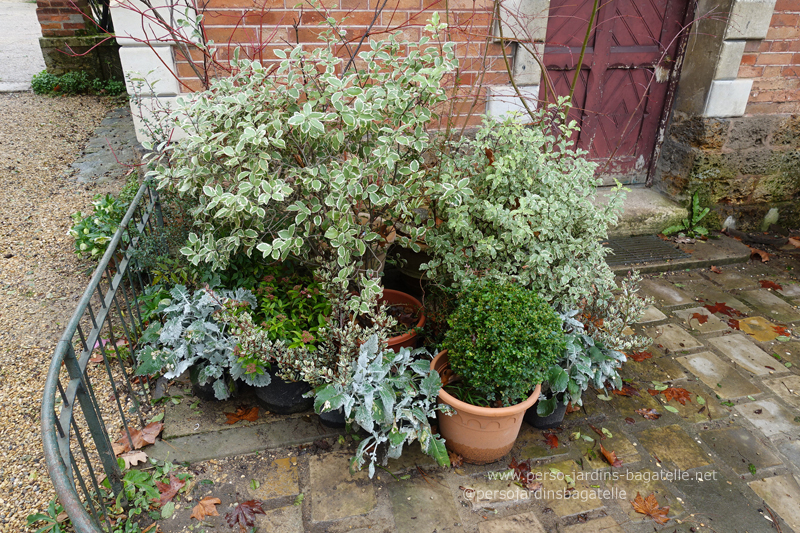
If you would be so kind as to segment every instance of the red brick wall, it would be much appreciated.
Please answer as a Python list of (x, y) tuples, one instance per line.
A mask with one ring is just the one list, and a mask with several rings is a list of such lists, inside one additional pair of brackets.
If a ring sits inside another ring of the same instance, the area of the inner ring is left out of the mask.
[(800, 112), (800, 0), (777, 0), (767, 37), (761, 41), (748, 41), (739, 71), (739, 78), (754, 78), (753, 86), (745, 114), (767, 114), (796, 113)]
[(42, 36), (47, 37), (68, 37), (72, 36), (85, 34), (87, 30), (83, 15), (79, 12), (89, 13), (89, 8), (86, 0), (37, 0), (37, 14), (42, 30)]
[[(317, 24), (324, 19), (323, 15), (306, 6), (303, 10), (295, 8), (296, 0), (209, 0), (204, 18), (204, 25), (207, 38), (222, 46), (218, 57), (225, 61), (235, 47), (241, 46), (245, 56), (258, 59), (266, 64), (277, 59), (273, 52), (277, 48), (284, 48), (300, 43), (307, 45), (319, 44), (318, 36), (324, 29)], [(486, 85), (507, 84), (508, 80), (501, 47), (487, 38), (493, 3), (489, 0), (449, 0), (449, 39), (456, 42), (460, 66), (458, 72), (447, 80), (453, 109), (446, 111), (448, 117), (461, 124), (477, 125), (485, 108)], [(405, 39), (417, 42), (431, 14), (437, 10), (443, 20), (445, 16), (445, 0), (389, 0), (370, 31), (373, 38), (385, 37), (391, 32), (400, 31)], [(330, 9), (330, 15), (337, 20), (347, 19), (344, 24), (350, 46), (354, 50), (372, 21), (377, 7), (384, 0), (322, 0), (323, 6), (340, 5), (339, 9)], [(178, 56), (178, 70), (184, 92), (203, 88), (186, 61)], [(510, 61), (514, 54), (510, 45), (507, 51)], [(338, 53), (343, 57), (348, 57), (343, 47)], [(361, 50), (368, 49), (368, 38)], [(477, 95), (478, 101), (473, 108), (472, 102)], [(455, 91), (456, 77), (460, 88)]]

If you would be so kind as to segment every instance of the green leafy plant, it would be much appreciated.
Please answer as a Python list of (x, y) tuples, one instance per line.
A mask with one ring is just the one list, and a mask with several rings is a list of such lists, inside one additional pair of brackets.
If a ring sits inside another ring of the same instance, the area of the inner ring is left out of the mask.
[(671, 235), (676, 233), (683, 234), (689, 237), (693, 238), (697, 236), (704, 236), (708, 235), (708, 229), (699, 224), (707, 215), (711, 211), (709, 207), (702, 208), (700, 204), (700, 200), (698, 192), (694, 192), (689, 207), (688, 217), (683, 219), (680, 224), (671, 226), (663, 230), (663, 235)]
[(447, 349), (451, 368), (466, 384), (493, 404), (512, 405), (529, 397), (533, 385), (543, 381), (547, 370), (563, 353), (565, 342), (559, 317), (547, 303), (534, 292), (514, 284), (484, 281), (469, 285), (460, 298), (458, 306), (449, 320), (450, 328), (446, 333), (442, 348)]
[[(396, 36), (370, 43), (370, 50), (361, 52), (355, 68), (340, 77), (342, 59), (335, 54), (341, 40), (334, 20), (328, 20), (334, 28), (324, 35), (321, 47), (294, 47), (274, 52), (282, 61), (274, 72), (259, 63), (235, 59), (232, 63), (236, 75), (216, 80), (209, 91), (196, 94), (174, 114), (188, 137), (166, 147), (153, 173), (161, 187), (170, 187), (197, 200), (195, 230), (183, 251), (194, 263), (208, 262), (217, 270), (226, 267), (232, 254), (242, 249), (249, 255), (254, 249), (275, 260), (295, 255), (305, 262), (333, 269), (336, 283), (355, 285), (359, 290), (346, 302), (352, 311), (367, 312), (365, 301), (381, 291), (377, 276), (389, 243), (393, 240), (413, 246), (422, 232), (415, 209), (421, 207), (428, 173), (423, 156), (433, 143), (425, 128), (437, 117), (432, 110), (447, 98), (439, 82), (455, 64), (453, 42), (435, 45), (427, 35), (418, 42), (398, 41)], [(436, 14), (427, 29), (435, 38), (444, 27)], [(394, 230), (403, 223), (405, 234), (401, 235)]]
[(75, 223), (68, 232), (75, 240), (75, 253), (82, 255), (88, 255), (91, 259), (98, 260), (102, 257), (119, 226), (130, 203), (114, 197), (110, 194), (96, 196), (93, 202), (93, 212), (88, 215), (80, 211), (73, 214), (72, 218)]
[(260, 386), (269, 384), (271, 377), (260, 368), (245, 368), (240, 364), (238, 354), (234, 353), (236, 339), (231, 335), (223, 321), (218, 320), (221, 310), (227, 306), (244, 307), (249, 308), (255, 306), (255, 297), (245, 289), (213, 291), (205, 288), (191, 294), (184, 286), (178, 285), (170, 291), (170, 302), (162, 302), (164, 323), (154, 322), (144, 331), (142, 338), (143, 347), (138, 353), (139, 364), (135, 375), (148, 375), (163, 371), (165, 376), (170, 379), (177, 377), (190, 368), (192, 380), (201, 385), (211, 382), (216, 398), (223, 400), (229, 397), (233, 379), (242, 378), (251, 385)]
[(37, 522), (44, 522), (44, 525), (35, 530), (35, 533), (62, 533), (66, 531), (70, 525), (69, 519), (65, 515), (64, 507), (55, 499), (51, 499), (46, 514), (40, 513), (34, 513), (27, 516), (27, 524), (32, 530)]
[[(326, 385), (315, 392), (315, 411), (320, 412), (334, 411), (341, 408), (347, 419), (370, 434), (361, 441), (351, 462), (351, 471), (359, 471), (369, 459), (369, 477), (374, 476), (376, 464), (386, 465), (389, 458), (400, 458), (404, 445), (419, 440), (423, 452), (431, 456), (442, 466), (451, 466), (442, 438), (433, 433), (429, 420), (436, 415), (438, 393), (442, 385), (439, 375), (430, 369), (430, 355), (423, 349), (412, 351), (402, 347), (398, 353), (385, 349), (376, 335), (372, 335), (361, 345), (357, 361), (345, 382)], [(428, 356), (417, 359), (422, 353)]]
[(596, 288), (607, 294), (614, 286), (614, 277), (604, 258), (609, 251), (601, 243), (607, 236), (607, 227), (616, 223), (625, 191), (619, 185), (610, 191), (608, 204), (600, 208), (593, 202), (599, 180), (593, 176), (597, 164), (584, 160), (584, 152), (572, 148), (571, 136), (577, 129), (575, 122), (567, 123), (562, 101), (560, 106), (544, 106), (535, 112), (536, 122), (524, 124), (512, 117), (501, 123), (488, 117), (473, 139), (465, 137), (453, 143), (441, 157), (439, 183), (430, 193), (433, 214), (440, 222), (427, 230), (425, 240), (433, 259), (422, 267), (438, 277), (447, 276), (460, 288), (479, 278), (516, 282), (535, 291), (546, 301), (560, 310), (575, 309)]
[(124, 82), (113, 80), (104, 80), (97, 78), (91, 79), (85, 71), (71, 71), (59, 76), (49, 73), (45, 70), (33, 76), (31, 84), (34, 93), (48, 95), (65, 95), (90, 94), (116, 96), (127, 92)]

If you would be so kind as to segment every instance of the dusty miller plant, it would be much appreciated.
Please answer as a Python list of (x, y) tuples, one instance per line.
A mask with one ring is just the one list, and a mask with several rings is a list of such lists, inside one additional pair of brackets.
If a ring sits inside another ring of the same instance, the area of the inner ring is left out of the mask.
[[(373, 478), (377, 464), (387, 465), (388, 459), (395, 459), (401, 456), (404, 445), (419, 440), (423, 452), (431, 456), (442, 466), (451, 466), (443, 438), (433, 433), (429, 420), (435, 416), (438, 395), (442, 382), (437, 372), (431, 370), (429, 356), (423, 348), (413, 351), (403, 347), (396, 353), (385, 348), (376, 335), (372, 335), (360, 346), (358, 358), (348, 378), (342, 383), (329, 384), (315, 392), (315, 411), (320, 412), (333, 411), (341, 408), (346, 418), (367, 432), (368, 436), (361, 440), (354, 456), (351, 460), (351, 471), (360, 471), (369, 460), (368, 475)], [(423, 353), (428, 357), (415, 358)]]
[[(440, 79), (456, 65), (453, 43), (438, 44), (425, 35), (419, 43), (399, 42), (394, 35), (383, 41), (370, 41), (370, 50), (359, 53), (358, 67), (339, 77), (342, 60), (334, 53), (340, 38), (334, 19), (327, 20), (332, 26), (321, 47), (294, 47), (274, 52), (283, 60), (274, 72), (257, 62), (234, 59), (235, 75), (215, 81), (212, 87), (178, 110), (175, 117), (189, 136), (166, 148), (153, 174), (162, 187), (173, 187), (197, 200), (196, 228), (182, 252), (195, 263), (206, 262), (223, 269), (234, 252), (242, 250), (248, 255), (255, 250), (277, 261), (293, 254), (313, 265), (335, 263), (337, 281), (349, 280), (366, 299), (381, 291), (375, 270), (397, 224), (404, 224), (405, 234), (397, 236), (397, 243), (414, 246), (422, 231), (414, 210), (422, 206), (422, 190), (428, 178), (422, 155), (433, 143), (425, 128), (436, 116), (432, 110), (446, 98)], [(445, 27), (435, 14), (426, 29), (435, 39)], [(347, 300), (351, 310), (366, 312), (366, 304), (356, 296)]]
[(551, 105), (536, 111), (537, 122), (525, 126), (513, 117), (501, 123), (488, 117), (474, 139), (463, 138), (453, 144), (450, 151), (442, 156), (440, 182), (456, 192), (441, 196), (436, 192), (431, 193), (433, 212), (442, 222), (428, 230), (425, 237), (434, 257), (425, 267), (438, 275), (449, 275), (457, 286), (464, 286), (481, 277), (504, 281), (515, 281), (535, 291), (558, 310), (576, 309), (585, 297), (598, 291), (605, 295), (613, 286), (613, 275), (604, 258), (608, 251), (600, 242), (607, 237), (607, 227), (616, 223), (624, 194), (621, 185), (613, 188), (606, 207), (597, 207), (593, 202), (599, 180), (593, 176), (597, 164), (584, 160), (584, 152), (572, 148), (570, 137), (577, 128), (575, 121), (567, 123), (563, 108)]
[[(216, 397), (221, 400), (229, 398), (230, 392), (225, 379), (225, 372), (228, 368), (232, 377), (243, 377), (244, 372), (233, 353), (236, 341), (224, 323), (217, 321), (218, 313), (229, 300), (241, 302), (249, 308), (256, 304), (253, 294), (243, 288), (232, 291), (223, 290), (216, 293), (206, 288), (191, 293), (181, 284), (170, 290), (170, 299), (163, 304), (158, 311), (163, 314), (164, 323), (153, 321), (142, 335), (143, 348), (138, 352), (139, 365), (135, 375), (148, 375), (163, 371), (166, 378), (174, 379), (193, 367), (192, 372), (198, 384), (205, 384), (210, 381)], [(265, 383), (263, 378), (254, 378), (254, 384), (266, 385), (270, 382), (267, 374)]]

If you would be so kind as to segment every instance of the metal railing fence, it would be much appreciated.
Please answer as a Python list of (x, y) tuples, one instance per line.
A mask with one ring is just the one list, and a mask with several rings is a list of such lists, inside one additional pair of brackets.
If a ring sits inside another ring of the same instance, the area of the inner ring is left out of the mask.
[(130, 428), (144, 426), (144, 413), (151, 407), (147, 379), (131, 379), (132, 369), (131, 362), (143, 325), (137, 298), (148, 284), (147, 276), (136, 265), (135, 251), (145, 237), (163, 225), (157, 191), (144, 184), (139, 189), (112, 239), (55, 350), (46, 380), (41, 407), (41, 419), (45, 462), (57, 495), (78, 533), (96, 533), (113, 530), (108, 507), (100, 487), (105, 477), (115, 498), (122, 490), (122, 474), (112, 447), (108, 424), (118, 424), (120, 435), (130, 437)]

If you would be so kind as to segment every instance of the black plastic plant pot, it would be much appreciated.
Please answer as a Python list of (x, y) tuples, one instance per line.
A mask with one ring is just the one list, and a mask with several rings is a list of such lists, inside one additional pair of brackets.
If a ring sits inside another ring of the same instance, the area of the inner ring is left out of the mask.
[(324, 412), (319, 414), (320, 420), (323, 425), (327, 427), (337, 429), (344, 428), (346, 424), (344, 413), (342, 408), (337, 410)]
[[(200, 369), (198, 366), (192, 366), (189, 370), (189, 374), (193, 395), (201, 400), (210, 402), (213, 401), (218, 401), (213, 388), (214, 379), (210, 380), (204, 384), (199, 384), (197, 375)], [(236, 386), (239, 384), (234, 383), (231, 391), (231, 396), (235, 396), (237, 390)], [(230, 383), (230, 377), (226, 375), (224, 377), (226, 383)]]
[(302, 396), (311, 390), (310, 385), (304, 382), (288, 382), (277, 376), (274, 369), (270, 368), (268, 371), (271, 377), (271, 382), (267, 387), (253, 387), (256, 397), (261, 406), (271, 413), (280, 414), (290, 414), (309, 410), (313, 404), (313, 398), (305, 398)]
[(567, 405), (559, 400), (553, 413), (547, 416), (541, 417), (537, 413), (538, 402), (528, 409), (523, 417), (525, 421), (537, 429), (549, 429), (557, 427), (562, 424), (566, 411)]

